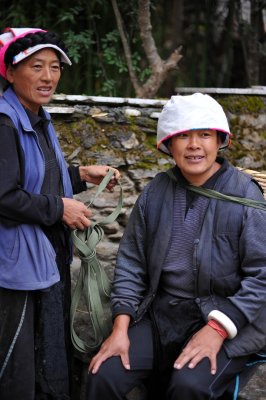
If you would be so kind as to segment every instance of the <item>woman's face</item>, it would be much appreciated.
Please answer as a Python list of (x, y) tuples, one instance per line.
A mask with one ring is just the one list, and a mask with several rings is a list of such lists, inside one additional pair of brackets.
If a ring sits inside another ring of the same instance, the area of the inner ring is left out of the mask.
[(221, 167), (216, 161), (217, 154), (220, 144), (220, 139), (217, 131), (203, 129), (201, 130), (192, 130), (178, 134), (172, 137), (169, 145), (169, 149), (176, 163), (183, 175), (190, 183), (198, 186), (203, 184)]
[(7, 80), (11, 83), (16, 94), (22, 105), (29, 109), (31, 111), (38, 114), (40, 106), (47, 104), (51, 99), (56, 89), (61, 73), (60, 61), (55, 51), (50, 48), (46, 48), (35, 53), (31, 56), (20, 62), (14, 67), (10, 65), (7, 69)]

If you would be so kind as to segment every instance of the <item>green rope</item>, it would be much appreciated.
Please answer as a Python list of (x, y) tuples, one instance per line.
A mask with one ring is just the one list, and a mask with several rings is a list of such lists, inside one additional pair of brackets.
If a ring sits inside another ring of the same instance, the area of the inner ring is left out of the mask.
[[(103, 220), (98, 223), (94, 222), (87, 228), (83, 231), (75, 229), (72, 233), (72, 237), (74, 245), (77, 249), (81, 262), (80, 270), (78, 278), (72, 297), (70, 313), (71, 337), (74, 346), (79, 352), (88, 353), (98, 349), (101, 343), (110, 333), (112, 326), (111, 316), (107, 318), (104, 312), (104, 305), (109, 305), (111, 287), (111, 283), (104, 269), (101, 265), (97, 258), (96, 251), (96, 246), (101, 240), (104, 234), (102, 226), (114, 222), (121, 211), (123, 200), (122, 187), (119, 181), (120, 190), (120, 194), (117, 206), (114, 211)], [(78, 306), (83, 295), (93, 331), (93, 337), (89, 343), (80, 338), (75, 329), (74, 324)], [(90, 204), (91, 205), (99, 194), (105, 189), (113, 175), (113, 171), (110, 170), (100, 184), (93, 200)]]
[[(213, 198), (219, 200), (225, 201), (229, 201), (243, 205), (259, 209), (266, 211), (266, 202), (264, 201), (259, 201), (247, 198), (245, 198), (229, 195), (210, 189), (205, 188), (200, 186), (188, 185), (184, 188), (191, 191), (204, 196), (206, 197)], [(170, 178), (176, 181), (178, 181), (177, 180), (172, 170), (171, 169), (166, 171), (166, 172)]]
[(194, 185), (189, 185), (185, 187), (187, 188), (187, 189), (194, 192), (207, 197), (216, 199), (218, 200), (235, 202), (236, 203), (247, 206), (260, 209), (266, 211), (266, 202), (253, 200), (253, 199), (237, 197), (238, 196), (227, 195), (220, 192), (214, 190), (201, 187), (193, 186)]

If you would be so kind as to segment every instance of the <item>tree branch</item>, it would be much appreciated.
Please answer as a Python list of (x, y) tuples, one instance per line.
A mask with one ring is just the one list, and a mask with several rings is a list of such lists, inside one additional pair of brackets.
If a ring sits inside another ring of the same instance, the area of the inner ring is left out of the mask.
[(138, 21), (143, 47), (151, 69), (152, 73), (142, 88), (143, 90), (142, 96), (150, 98), (154, 96), (166, 78), (169, 71), (175, 69), (182, 56), (180, 53), (181, 47), (173, 51), (167, 60), (162, 60), (158, 53), (156, 45), (154, 39), (152, 35), (152, 30), (150, 8), (150, 0), (138, 0)]
[(150, 0), (138, 0), (138, 23), (140, 31), (140, 36), (142, 40), (142, 44), (150, 66), (153, 72), (157, 73), (161, 71), (163, 67), (163, 62), (157, 51), (156, 45), (152, 35), (152, 29), (150, 11)]
[(156, 72), (151, 75), (143, 86), (142, 89), (143, 94), (142, 92), (143, 97), (150, 98), (154, 97), (160, 87), (167, 77), (169, 72), (177, 67), (177, 65), (182, 56), (180, 53), (182, 47), (181, 45), (178, 49), (174, 50), (170, 56), (167, 60), (163, 62), (161, 71), (160, 72)]
[(139, 97), (141, 97), (142, 89), (139, 83), (139, 81), (132, 64), (132, 56), (129, 44), (126, 35), (123, 24), (123, 20), (122, 17), (118, 8), (117, 1), (115, 0), (111, 0), (111, 1), (115, 16), (118, 29), (122, 43), (123, 47), (129, 74), (131, 81), (136, 93)]
[(116, 0), (111, 0), (112, 5), (114, 12), (118, 29), (121, 39), (127, 64), (130, 78), (137, 97), (145, 98), (151, 98), (155, 95), (170, 71), (176, 68), (178, 63), (182, 57), (181, 52), (181, 47), (173, 51), (167, 60), (163, 60), (158, 53), (156, 45), (152, 34), (152, 30), (150, 10), (150, 0), (138, 0), (138, 22), (143, 48), (148, 61), (149, 66), (151, 70), (151, 74), (143, 86), (140, 83), (133, 67), (131, 50), (130, 49), (123, 24), (123, 20), (120, 13)]

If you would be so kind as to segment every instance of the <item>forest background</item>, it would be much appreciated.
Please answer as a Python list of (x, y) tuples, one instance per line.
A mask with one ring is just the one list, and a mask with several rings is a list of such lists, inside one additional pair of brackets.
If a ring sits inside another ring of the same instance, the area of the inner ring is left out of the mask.
[(176, 92), (178, 87), (197, 87), (242, 88), (256, 86), (266, 86), (266, 0), (119, 0), (51, 0), (41, 1), (23, 0), (12, 2), (8, 0), (0, 0), (0, 30), (9, 27), (37, 27), (58, 32), (66, 43), (73, 66), (65, 68), (64, 75), (57, 92), (68, 94), (81, 94), (99, 96), (158, 98), (168, 97)]

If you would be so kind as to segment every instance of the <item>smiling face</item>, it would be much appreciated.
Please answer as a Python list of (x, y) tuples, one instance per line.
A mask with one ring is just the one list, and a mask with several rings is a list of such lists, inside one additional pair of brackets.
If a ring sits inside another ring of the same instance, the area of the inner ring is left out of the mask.
[(55, 91), (61, 75), (61, 70), (60, 61), (55, 51), (50, 48), (46, 48), (35, 53), (31, 56), (20, 62), (14, 67), (10, 65), (7, 69), (7, 80), (11, 83), (16, 94), (22, 105), (29, 109), (31, 111), (38, 114), (40, 106), (47, 104), (51, 99)]
[(169, 149), (177, 165), (186, 179), (193, 185), (199, 186), (203, 184), (220, 168), (220, 164), (216, 162), (217, 155), (220, 144), (220, 140), (217, 131), (211, 130), (205, 130), (192, 130), (178, 134), (172, 137), (169, 144)]

